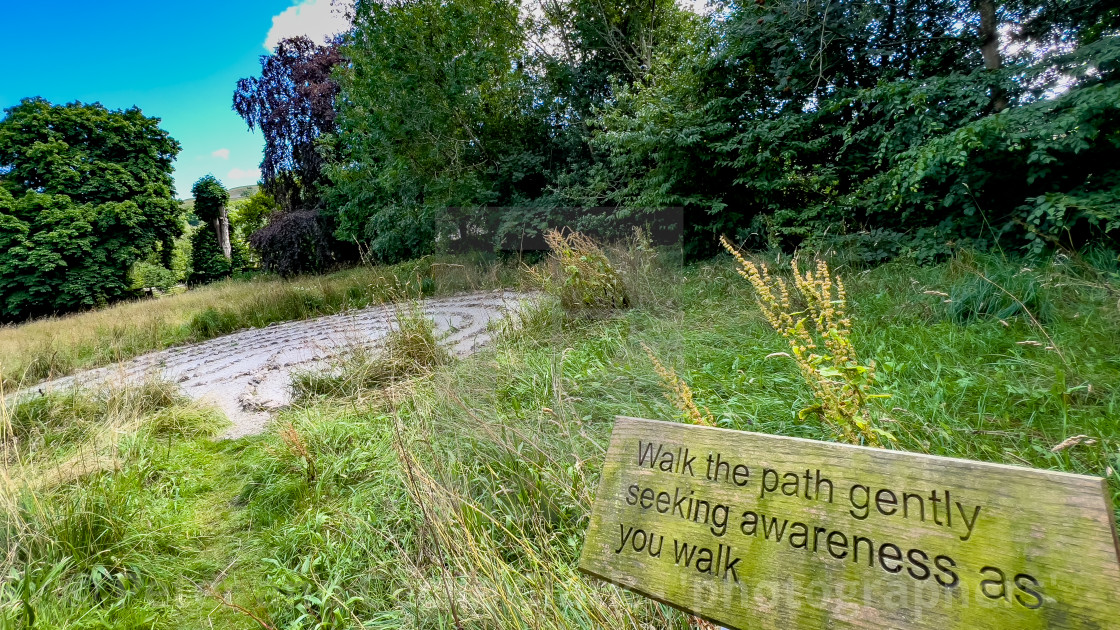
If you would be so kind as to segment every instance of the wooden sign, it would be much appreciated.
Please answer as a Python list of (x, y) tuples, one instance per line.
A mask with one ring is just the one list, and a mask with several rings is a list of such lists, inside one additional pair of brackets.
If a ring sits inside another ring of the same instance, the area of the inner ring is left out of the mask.
[(845, 628), (967, 629), (1120, 628), (1120, 559), (1113, 513), (1103, 478), (730, 430), (620, 417), (616, 422), (580, 561), (582, 571), (726, 626), (745, 630)]

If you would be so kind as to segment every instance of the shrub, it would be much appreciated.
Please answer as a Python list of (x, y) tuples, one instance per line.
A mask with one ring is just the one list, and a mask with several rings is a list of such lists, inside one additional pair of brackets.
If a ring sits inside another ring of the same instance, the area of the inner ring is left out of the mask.
[(155, 288), (161, 291), (167, 291), (174, 287), (177, 279), (174, 272), (164, 267), (147, 262), (141, 261), (134, 265), (130, 273), (133, 289), (140, 289)]
[(268, 224), (251, 235), (249, 243), (260, 255), (264, 270), (287, 277), (302, 273), (322, 271), (333, 262), (330, 234), (324, 228), (319, 212), (315, 210), (299, 210), (274, 214), (269, 217)]
[(544, 289), (559, 298), (563, 307), (569, 311), (626, 308), (630, 303), (623, 280), (597, 243), (580, 232), (551, 230), (545, 232), (545, 239), (551, 251), (546, 272), (537, 276)]

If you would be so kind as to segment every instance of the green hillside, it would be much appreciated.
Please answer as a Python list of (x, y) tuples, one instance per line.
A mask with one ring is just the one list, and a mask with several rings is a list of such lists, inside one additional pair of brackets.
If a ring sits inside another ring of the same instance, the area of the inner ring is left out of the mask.
[[(246, 199), (255, 194), (259, 189), (259, 185), (253, 185), (241, 186), (228, 189), (231, 202), (240, 199)], [(180, 201), (182, 207), (188, 210), (193, 210), (194, 202), (194, 197)]]

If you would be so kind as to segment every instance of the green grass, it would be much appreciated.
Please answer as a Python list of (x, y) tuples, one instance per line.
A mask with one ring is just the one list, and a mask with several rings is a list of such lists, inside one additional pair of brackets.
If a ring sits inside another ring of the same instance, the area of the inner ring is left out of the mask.
[[(571, 316), (549, 301), (500, 332), (490, 350), (437, 366), (381, 390), (382, 380), (312, 389), (263, 436), (213, 443), (198, 428), (204, 413), (177, 399), (134, 395), (115, 414), (136, 420), (116, 436), (115, 461), (77, 478), (62, 475), (34, 484), (84, 442), (65, 433), (73, 423), (95, 426), (107, 403), (78, 397), (9, 410), (24, 434), (59, 434), (26, 468), (27, 438), (9, 456), (5, 544), (11, 552), (0, 602), (0, 621), (19, 628), (28, 606), (36, 611), (39, 627), (261, 628), (322, 628), (687, 628), (683, 614), (582, 576), (574, 570), (614, 415), (678, 418), (640, 344), (645, 343), (686, 381), (723, 427), (832, 440), (830, 429), (797, 413), (812, 404), (810, 391), (790, 359), (771, 355), (787, 349), (756, 309), (751, 291), (726, 259), (685, 267), (655, 266), (627, 280), (646, 283), (633, 308), (594, 318)], [(872, 410), (897, 449), (1106, 476), (1115, 507), (1120, 499), (1120, 283), (1108, 273), (1064, 259), (1028, 266), (972, 257), (932, 268), (895, 263), (868, 269), (840, 268), (848, 288), (856, 349), (878, 365), (878, 391), (891, 395)], [(1015, 295), (1019, 309), (971, 308), (964, 318), (953, 297), (991, 285), (977, 271)], [(1097, 440), (1055, 453), (1050, 447), (1079, 433)]]

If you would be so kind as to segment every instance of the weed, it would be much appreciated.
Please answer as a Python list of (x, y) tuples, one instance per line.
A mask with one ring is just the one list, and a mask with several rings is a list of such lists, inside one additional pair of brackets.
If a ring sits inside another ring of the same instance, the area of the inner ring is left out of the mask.
[(316, 471), (315, 458), (303, 437), (293, 424), (290, 423), (279, 430), (278, 435), (290, 454), (303, 462), (306, 481), (309, 487), (314, 484), (316, 479)]
[(678, 376), (672, 368), (664, 366), (647, 344), (641, 344), (656, 372), (661, 379), (666, 397), (683, 413), (685, 418), (692, 424), (708, 426), (715, 426), (715, 421), (709, 409), (705, 407), (702, 413), (693, 400), (694, 395), (689, 385)]
[(640, 227), (636, 227), (630, 237), (623, 241), (606, 248), (610, 260), (614, 261), (625, 290), (625, 296), (629, 305), (650, 308), (674, 306), (668, 299), (674, 292), (668, 284), (680, 278), (679, 270), (682, 254), (679, 248), (658, 247), (653, 244), (648, 231)]
[(795, 287), (804, 302), (804, 310), (796, 311), (785, 279), (771, 276), (765, 263), (759, 264), (746, 260), (724, 236), (720, 241), (739, 265), (738, 273), (755, 288), (758, 307), (772, 327), (786, 340), (803, 377), (813, 390), (817, 403), (801, 411), (801, 418), (813, 412), (836, 430), (841, 438), (852, 443), (864, 442), (877, 446), (885, 433), (873, 426), (866, 402), (872, 397), (871, 388), (874, 381), (874, 361), (864, 366), (859, 360), (851, 340), (851, 322), (846, 313), (847, 297), (845, 288), (839, 276), (833, 278), (826, 262), (817, 259), (816, 269), (801, 273), (796, 258), (791, 261)]
[(397, 306), (394, 326), (386, 336), (380, 349), (376, 351), (365, 348), (356, 348), (326, 372), (303, 372), (293, 375), (292, 386), (295, 397), (304, 399), (314, 396), (353, 396), (430, 370), (449, 361), (451, 355), (440, 345), (436, 336), (434, 323), (423, 311), (417, 303)]
[(545, 271), (537, 273), (538, 283), (549, 293), (556, 296), (566, 310), (574, 312), (595, 312), (628, 307), (630, 303), (622, 278), (598, 244), (588, 236), (576, 231), (549, 230), (544, 235), (551, 252)]

